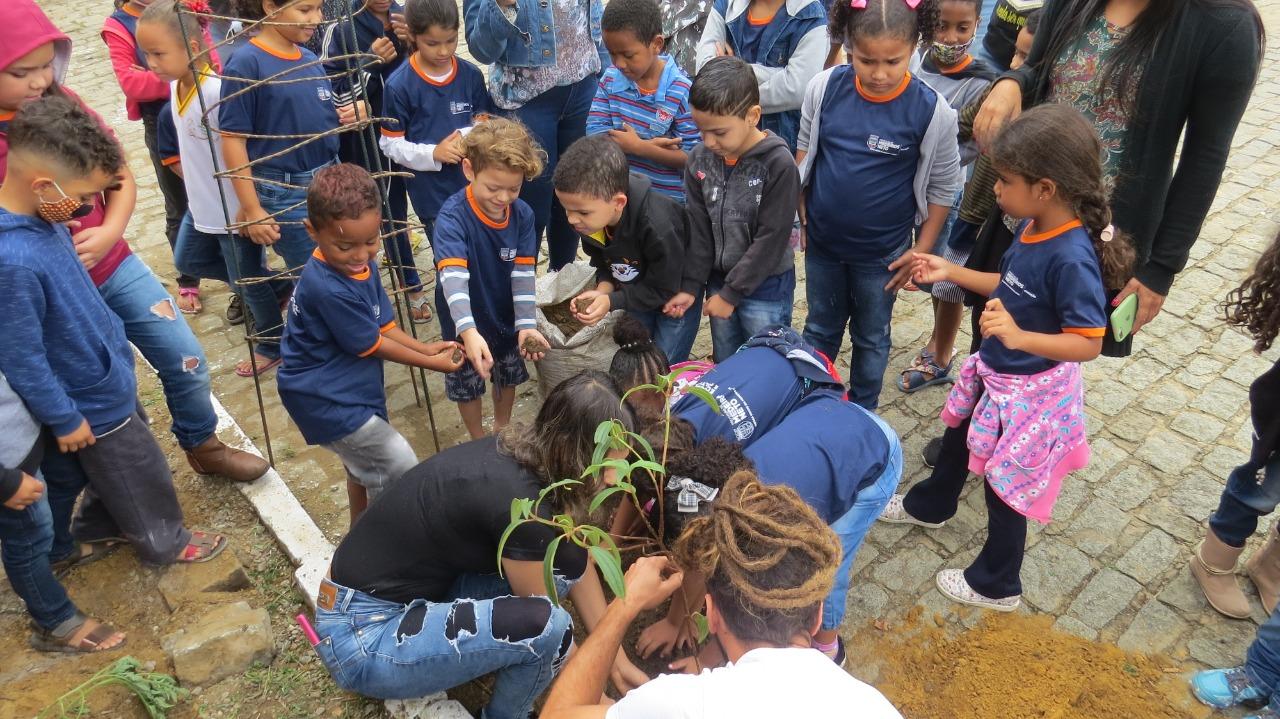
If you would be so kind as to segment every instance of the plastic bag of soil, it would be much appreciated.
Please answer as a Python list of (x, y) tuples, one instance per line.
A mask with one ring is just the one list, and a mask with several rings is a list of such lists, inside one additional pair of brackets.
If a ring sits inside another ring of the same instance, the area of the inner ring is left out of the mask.
[(537, 363), (539, 390), (544, 399), (559, 383), (585, 369), (607, 371), (618, 348), (612, 338), (613, 327), (622, 311), (612, 311), (594, 326), (584, 327), (572, 314), (569, 305), (575, 296), (595, 285), (595, 269), (585, 262), (576, 262), (564, 266), (560, 271), (543, 275), (536, 281), (537, 327), (550, 344), (550, 348)]

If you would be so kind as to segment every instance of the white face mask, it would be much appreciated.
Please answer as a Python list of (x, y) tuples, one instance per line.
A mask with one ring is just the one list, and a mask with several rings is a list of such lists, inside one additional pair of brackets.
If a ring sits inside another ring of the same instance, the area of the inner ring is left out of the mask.
[(959, 44), (950, 45), (934, 41), (931, 46), (931, 53), (932, 57), (937, 64), (944, 67), (948, 67), (959, 63), (965, 56), (973, 41), (971, 38), (969, 41)]

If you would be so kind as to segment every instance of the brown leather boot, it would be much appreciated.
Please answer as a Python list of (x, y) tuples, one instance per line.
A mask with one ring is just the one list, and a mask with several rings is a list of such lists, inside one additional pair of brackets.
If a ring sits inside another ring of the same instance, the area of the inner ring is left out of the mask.
[(1219, 612), (1231, 618), (1245, 619), (1251, 616), (1249, 604), (1234, 575), (1237, 561), (1243, 550), (1224, 543), (1209, 529), (1204, 540), (1198, 545), (1190, 561), (1190, 567), (1193, 575), (1198, 582), (1211, 606)]
[(219, 475), (238, 482), (246, 482), (256, 480), (268, 471), (269, 465), (267, 461), (256, 455), (227, 446), (215, 436), (211, 437), (199, 446), (185, 451), (187, 460), (194, 471), (202, 475)]
[(1255, 551), (1245, 563), (1245, 571), (1257, 587), (1263, 606), (1269, 614), (1274, 610), (1280, 597), (1280, 539), (1277, 535), (1277, 530), (1268, 533), (1266, 541), (1263, 546)]

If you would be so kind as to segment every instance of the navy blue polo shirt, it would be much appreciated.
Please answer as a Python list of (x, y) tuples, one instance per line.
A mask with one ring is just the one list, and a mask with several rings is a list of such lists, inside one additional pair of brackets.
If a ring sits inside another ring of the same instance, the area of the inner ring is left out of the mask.
[[(1019, 237), (1004, 254), (1000, 263), (1000, 281), (992, 297), (1000, 299), (1021, 330), (1048, 334), (1071, 333), (1099, 339), (1105, 335), (1107, 320), (1106, 299), (1098, 262), (1090, 236), (1077, 219), (1062, 226), (1043, 232), (1033, 232), (1029, 221), (1020, 228)], [(979, 350), (981, 359), (1000, 374), (1033, 375), (1054, 367), (1059, 362), (1020, 351), (1010, 350), (996, 337), (988, 337), (983, 340)]]
[(888, 464), (890, 448), (889, 440), (869, 411), (842, 398), (837, 392), (819, 389), (808, 396), (776, 426), (753, 443), (743, 454), (754, 463), (758, 475), (764, 483), (791, 486), (829, 524), (834, 523), (852, 508), (860, 491), (880, 478)]
[(277, 386), (283, 404), (309, 444), (325, 444), (355, 433), (373, 414), (387, 419), (382, 360), (372, 355), (382, 343), (382, 333), (394, 327), (394, 310), (375, 269), (353, 277), (327, 264), (318, 248), (304, 267), (289, 304), (281, 342), (282, 363), (277, 373)]
[(693, 425), (696, 443), (700, 444), (715, 436), (747, 446), (777, 425), (798, 403), (804, 392), (804, 380), (798, 377), (791, 362), (772, 347), (749, 347), (741, 350), (700, 377), (694, 386), (703, 388), (717, 400), (721, 410), (718, 415), (700, 398), (686, 393), (672, 409), (677, 416)]
[(821, 135), (815, 139), (818, 154), (806, 190), (807, 229), (810, 250), (840, 261), (879, 261), (903, 246), (914, 226), (917, 210), (913, 187), (920, 157), (920, 146), (934, 116), (938, 93), (908, 73), (895, 91), (881, 98), (864, 94), (851, 67), (846, 65), (832, 71), (821, 107)]
[[(468, 188), (447, 198), (437, 218), (432, 246), (438, 272), (450, 267), (464, 268), (469, 274), (468, 287), (470, 306), (477, 330), (489, 345), (494, 358), (516, 351), (518, 333), (515, 327), (515, 312), (511, 273), (517, 265), (533, 270), (537, 249), (533, 211), (523, 200), (517, 200), (508, 209), (506, 218), (500, 223), (489, 219), (475, 203)], [(457, 334), (453, 318), (446, 305), (438, 314), (443, 340), (456, 340)]]
[[(222, 102), (219, 106), (219, 126), (223, 133), (276, 136), (317, 134), (336, 128), (339, 124), (330, 83), (313, 52), (298, 45), (292, 55), (282, 55), (262, 45), (257, 37), (236, 51), (228, 61), (222, 75)], [(297, 173), (316, 169), (334, 160), (338, 155), (339, 141), (337, 135), (329, 135), (256, 166), (282, 173)], [(285, 150), (301, 141), (299, 137), (251, 138), (246, 141), (249, 159), (254, 160)], [(257, 86), (239, 95), (231, 96), (256, 81), (267, 78), (290, 81)]]
[[(419, 144), (437, 144), (455, 131), (474, 125), (477, 117), (494, 111), (482, 72), (469, 62), (454, 57), (454, 70), (448, 78), (439, 82), (429, 77), (418, 65), (415, 54), (387, 79), (383, 97), (383, 113), (389, 119), (381, 126), (381, 133), (388, 137), (403, 137), (406, 141)], [(436, 218), (445, 200), (466, 186), (466, 180), (459, 164), (446, 164), (438, 171), (415, 171), (407, 183), (409, 196), (416, 214), (424, 221)]]

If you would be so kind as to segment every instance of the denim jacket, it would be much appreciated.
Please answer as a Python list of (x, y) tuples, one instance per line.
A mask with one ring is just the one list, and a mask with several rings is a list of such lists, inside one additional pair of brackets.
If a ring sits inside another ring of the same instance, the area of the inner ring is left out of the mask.
[[(741, 58), (751, 64), (760, 88), (763, 116), (760, 129), (770, 130), (785, 140), (791, 149), (795, 149), (800, 119), (800, 110), (808, 82), (821, 71), (830, 48), (827, 30), (827, 16), (824, 3), (818, 0), (788, 0), (779, 11), (785, 16), (782, 21), (770, 24), (759, 41), (756, 56)], [(714, 0), (698, 50), (697, 69), (716, 56), (716, 43), (725, 43), (736, 49), (741, 47), (748, 20), (749, 0)]]
[[(476, 60), (484, 64), (497, 64), (513, 67), (539, 67), (555, 65), (557, 56), (553, 29), (554, 25), (552, 0), (519, 0), (513, 8), (504, 9), (494, 0), (464, 0), (463, 9), (466, 39), (469, 51)], [(602, 0), (589, 0), (590, 33), (601, 57), (601, 67), (608, 67), (611, 62), (602, 42), (601, 23), (603, 4)]]

